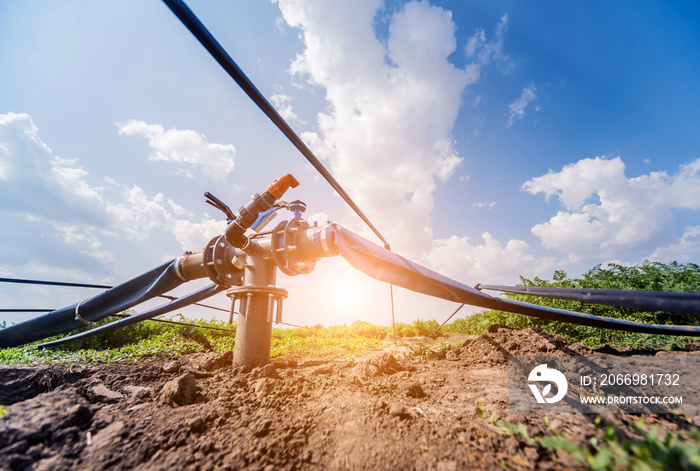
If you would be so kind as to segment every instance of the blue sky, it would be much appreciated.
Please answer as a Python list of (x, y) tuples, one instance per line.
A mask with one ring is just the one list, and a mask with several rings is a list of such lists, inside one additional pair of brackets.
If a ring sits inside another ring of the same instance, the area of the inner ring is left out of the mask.
[[(691, 2), (416, 2), (365, 0), (344, 4), (316, 1), (191, 1), (187, 3), (263, 93), (323, 161), (398, 252), (465, 283), (517, 283), (518, 276), (550, 278), (558, 268), (575, 277), (601, 262), (640, 263), (643, 259), (700, 263), (700, 56), (700, 7)], [(0, 2), (0, 276), (119, 284), (187, 250), (198, 251), (210, 237), (224, 230), (220, 215), (205, 204), (202, 194), (208, 190), (236, 208), (277, 176), (290, 172), (303, 184), (287, 196), (307, 202), (309, 220), (334, 221), (373, 239), (356, 217), (212, 59), (160, 1), (54, 1)], [(320, 261), (314, 274), (293, 279), (280, 274), (279, 285), (291, 290), (284, 317), (288, 322), (336, 324), (361, 319), (384, 324), (390, 320), (388, 287), (367, 279), (336, 259)], [(1, 307), (61, 308), (94, 292), (0, 284)], [(457, 307), (397, 290), (397, 319), (445, 318)], [(186, 315), (211, 317), (212, 312), (193, 309)], [(211, 302), (225, 307), (225, 296)]]

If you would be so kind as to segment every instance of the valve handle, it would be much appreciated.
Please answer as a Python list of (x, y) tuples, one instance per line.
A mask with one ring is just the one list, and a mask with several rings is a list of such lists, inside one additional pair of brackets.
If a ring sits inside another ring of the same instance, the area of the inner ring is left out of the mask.
[(206, 202), (221, 211), (226, 215), (227, 221), (230, 221), (236, 218), (229, 206), (224, 203), (219, 199), (215, 196), (209, 192), (205, 192), (204, 195), (207, 199)]

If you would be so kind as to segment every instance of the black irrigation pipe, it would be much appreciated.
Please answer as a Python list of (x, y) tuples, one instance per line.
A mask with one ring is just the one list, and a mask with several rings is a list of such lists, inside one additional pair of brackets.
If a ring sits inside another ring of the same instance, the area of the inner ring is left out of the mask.
[[(113, 286), (107, 285), (81, 283), (38, 280), (0, 277), (0, 282), (24, 284), (30, 284), (56, 286), (75, 287), (106, 289), (113, 288)], [(54, 309), (0, 309), (0, 312), (50, 312)], [(194, 305), (228, 313), (230, 310), (217, 307), (199, 303), (193, 303)], [(163, 294), (156, 296), (173, 301), (179, 299), (178, 297)]]
[(168, 7), (188, 29), (230, 76), (302, 154), (327, 181), (333, 188), (378, 237), (384, 244), (385, 248), (389, 249), (390, 245), (336, 180), (273, 107), (196, 16), (182, 0), (163, 0)]
[(582, 302), (643, 310), (660, 311), (671, 313), (700, 316), (700, 293), (692, 292), (676, 292), (629, 290), (584, 289), (574, 288), (532, 287), (490, 285), (478, 284), (475, 288), (479, 290), (485, 289), (511, 293)]

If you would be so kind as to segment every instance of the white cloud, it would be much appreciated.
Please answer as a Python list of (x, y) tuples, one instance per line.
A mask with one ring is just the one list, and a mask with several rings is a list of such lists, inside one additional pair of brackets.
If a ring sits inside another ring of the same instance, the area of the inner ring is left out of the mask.
[(185, 250), (199, 250), (209, 238), (223, 231), (225, 222), (212, 219), (197, 220), (196, 216), (162, 194), (150, 196), (140, 187), (122, 185), (109, 178), (104, 178), (105, 186), (119, 189), (118, 199), (108, 200), (105, 196), (105, 187), (91, 184), (89, 172), (78, 165), (78, 161), (59, 158), (40, 138), (37, 128), (29, 114), (12, 114), (0, 115), (0, 166), (9, 177), (0, 187), (0, 212), (7, 224), (0, 234), (10, 247), (22, 243), (34, 247), (20, 257), (15, 257), (9, 252), (2, 253), (5, 262), (15, 264), (41, 263), (61, 267), (72, 256), (75, 264), (90, 265), (91, 269), (104, 268), (114, 262), (115, 256), (112, 252), (113, 241), (108, 245), (104, 244), (105, 239), (140, 241), (147, 239), (154, 234), (171, 234)]
[(282, 94), (275, 94), (270, 97), (271, 104), (272, 103), (280, 116), (290, 123), (307, 124), (294, 112), (290, 102), (292, 99), (290, 96)]
[(508, 123), (506, 127), (508, 128), (512, 126), (516, 118), (520, 120), (524, 118), (526, 109), (531, 102), (537, 98), (536, 93), (536, 88), (534, 84), (524, 87), (519, 98), (512, 103), (508, 105), (509, 115)]
[(658, 247), (648, 258), (648, 260), (666, 263), (674, 261), (681, 263), (687, 263), (693, 261), (697, 261), (700, 254), (700, 226), (691, 226), (686, 228), (682, 237), (676, 242), (666, 247)]
[(452, 129), (460, 107), (464, 88), (478, 80), (481, 69), (493, 61), (508, 62), (501, 49), (508, 19), (504, 17), (498, 27), (495, 40), (488, 41), (484, 32), (477, 33), (470, 47), (473, 62), (464, 69), (457, 68), (446, 59), (456, 50), (455, 28), (450, 12), (425, 2), (409, 2), (391, 16), (387, 41), (378, 39), (373, 28), (374, 19), (382, 4), (380, 0), (367, 0), (345, 3), (304, 0), (280, 0), (278, 4), (287, 23), (302, 30), (305, 49), (292, 63), (290, 72), (324, 88), (330, 110), (317, 116), (319, 132), (304, 132), (302, 137), (318, 156), (328, 162), (333, 173), (361, 208), (386, 236), (395, 250), (414, 257), (424, 254), (432, 239), (431, 218), (433, 196), (437, 183), (451, 177), (462, 160), (455, 150)]
[(61, 234), (66, 245), (73, 247), (79, 252), (94, 258), (101, 263), (112, 263), (115, 259), (114, 254), (104, 249), (101, 243), (94, 234), (82, 234), (77, 226), (65, 226), (57, 223), (55, 226), (57, 230)]
[(484, 232), (481, 236), (483, 244), (472, 244), (468, 237), (452, 236), (446, 239), (435, 240), (431, 251), (427, 258), (431, 265), (439, 270), (443, 274), (468, 284), (482, 283), (486, 284), (518, 282), (518, 276), (531, 277), (545, 273), (551, 273), (556, 269), (562, 267), (552, 258), (538, 258), (529, 253), (529, 248), (527, 243), (521, 240), (510, 240), (504, 245), (493, 238), (490, 233)]
[(480, 209), (485, 208), (490, 211), (493, 207), (497, 205), (497, 202), (493, 201), (487, 202), (489, 201), (479, 201), (481, 202), (476, 202), (472, 204), (472, 209)]
[(160, 124), (148, 124), (142, 121), (130, 120), (123, 124), (117, 123), (119, 134), (128, 135), (141, 135), (147, 138), (152, 151), (148, 158), (153, 161), (161, 161), (185, 164), (181, 171), (191, 178), (191, 168), (199, 168), (202, 175), (216, 181), (223, 181), (233, 169), (236, 150), (234, 146), (229, 144), (208, 143), (204, 136), (192, 130), (181, 130), (173, 128), (166, 130)]
[[(485, 31), (481, 28), (476, 30), (473, 35), (469, 39), (464, 49), (465, 56), (473, 61), (468, 67), (476, 76), (475, 80), (479, 78), (482, 68), (487, 65), (494, 63), (505, 74), (510, 73), (514, 68), (514, 64), (508, 54), (503, 53), (503, 45), (508, 26), (508, 18), (505, 14), (500, 20), (495, 31), (494, 39), (488, 41)], [(476, 108), (482, 96), (478, 96), (474, 103)]]
[(700, 159), (681, 167), (676, 175), (670, 176), (665, 172), (654, 172), (634, 178), (626, 178), (625, 167), (620, 156), (612, 159), (597, 157), (566, 166), (559, 172), (551, 171), (546, 175), (529, 180), (522, 186), (523, 190), (533, 194), (543, 193), (548, 199), (555, 195), (564, 207), (546, 223), (538, 224), (532, 228), (532, 233), (539, 237), (544, 247), (568, 253), (571, 261), (612, 257), (618, 257), (633, 250), (644, 249), (652, 250), (661, 242), (673, 237), (673, 208), (700, 210)]

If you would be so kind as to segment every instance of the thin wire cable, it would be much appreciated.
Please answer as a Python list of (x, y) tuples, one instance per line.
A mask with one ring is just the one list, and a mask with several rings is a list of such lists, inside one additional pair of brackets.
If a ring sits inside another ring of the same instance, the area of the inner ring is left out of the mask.
[(453, 317), (466, 305), (462, 304), (437, 328), (430, 334), (429, 333), (428, 337), (431, 337), (436, 333)]
[(50, 281), (40, 280), (22, 279), (14, 278), (9, 278), (1, 277), (0, 282), (27, 284), (49, 285), (58, 286), (78, 287), (93, 288), (108, 289), (114, 287), (109, 285), (91, 284), (84, 283), (64, 282)]
[(311, 327), (303, 326), (298, 325), (284, 322), (280, 322), (277, 324), (285, 325), (297, 328), (305, 329), (315, 331), (319, 331), (324, 329), (319, 329)]
[[(110, 289), (115, 286), (107, 285), (93, 284), (69, 282), (63, 282), (40, 280), (10, 278), (0, 277), (0, 282), (24, 284), (49, 285), (52, 286), (78, 287), (104, 289)], [(213, 306), (200, 303), (193, 303), (193, 305), (229, 313), (229, 310)], [(39, 310), (0, 310), (0, 312), (46, 312), (53, 311), (53, 309), (43, 309)], [(158, 297), (172, 301), (179, 299), (178, 297), (169, 295), (162, 294), (157, 296)]]
[(21, 313), (38, 312), (50, 312), (54, 310), (55, 309), (0, 309), (0, 312), (4, 312), (8, 313), (15, 312)]
[(397, 338), (395, 322), (395, 312), (394, 303), (393, 288), (393, 284), (389, 284), (390, 288), (391, 309), (392, 317), (392, 325), (394, 337), (394, 342), (396, 345)]
[(182, 0), (163, 0), (168, 7), (207, 50), (229, 75), (302, 154), (355, 212), (368, 226), (384, 244), (385, 248), (390, 249), (389, 244), (374, 225), (370, 221), (336, 180), (273, 107), (196, 16)]

